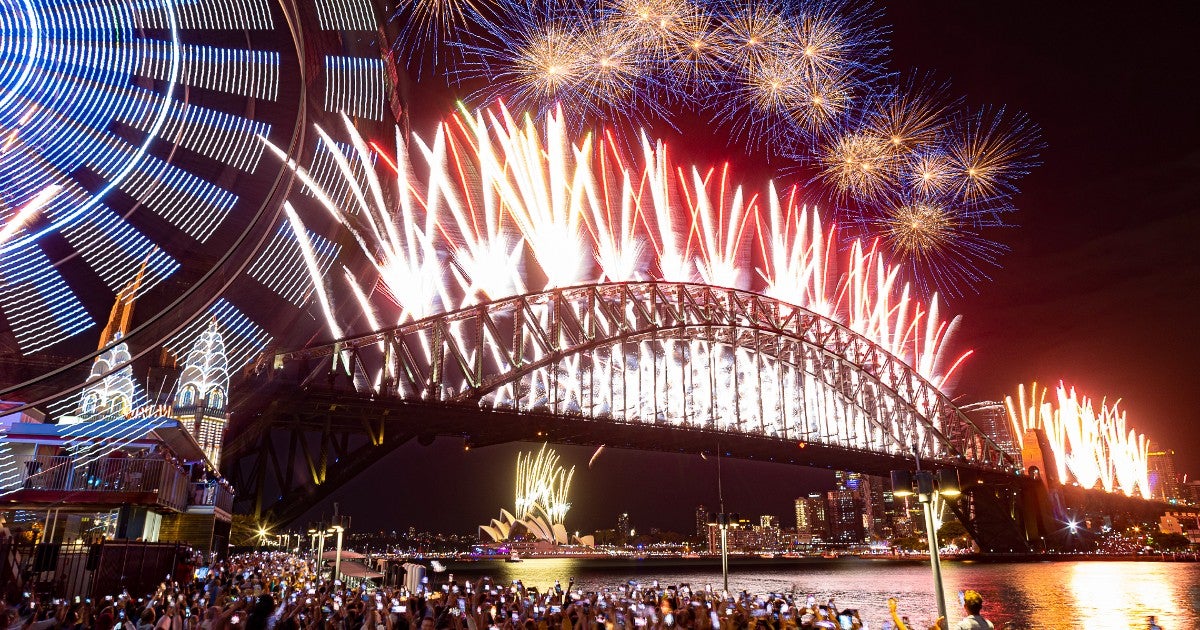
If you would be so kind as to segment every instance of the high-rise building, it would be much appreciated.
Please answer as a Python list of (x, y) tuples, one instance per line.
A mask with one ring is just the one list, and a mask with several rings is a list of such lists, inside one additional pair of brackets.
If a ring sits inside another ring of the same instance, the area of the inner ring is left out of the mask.
[(863, 518), (865, 530), (870, 537), (876, 539), (886, 539), (892, 534), (892, 528), (888, 516), (887, 505), (892, 499), (892, 494), (890, 490), (890, 480), (885, 481), (882, 477), (863, 475), (860, 485), (860, 492), (864, 508)]
[(1200, 506), (1200, 480), (1190, 480), (1185, 482), (1181, 486), (1181, 490), (1184, 502), (1193, 506)]
[(703, 539), (707, 536), (709, 519), (707, 509), (704, 505), (700, 505), (696, 508), (695, 517), (695, 534), (698, 539)]
[(1007, 454), (1019, 460), (1021, 455), (1021, 450), (1017, 443), (1005, 408), (1002, 403), (989, 401), (977, 404), (968, 414), (968, 418), (989, 438)]
[(863, 475), (860, 473), (839, 470), (835, 472), (835, 485), (837, 490), (846, 490), (859, 491), (863, 480)]
[(1167, 502), (1177, 503), (1181, 501), (1180, 481), (1177, 475), (1174, 460), (1175, 452), (1171, 449), (1161, 448), (1152, 441), (1149, 445), (1147, 465), (1152, 498)]
[(779, 521), (778, 516), (772, 515), (760, 515), (760, 527), (765, 528), (772, 528), (779, 529)]
[(799, 497), (795, 501), (797, 535), (815, 538), (824, 538), (827, 533), (827, 522), (824, 496), (817, 493), (812, 493), (805, 497)]
[(860, 492), (848, 489), (837, 489), (827, 493), (826, 508), (830, 542), (846, 544), (859, 544), (866, 541), (866, 530), (864, 526), (864, 517), (865, 510)]
[(623, 543), (628, 540), (631, 535), (632, 530), (628, 513), (622, 513), (618, 515), (617, 522), (617, 533), (618, 541)]
[(229, 387), (228, 365), (223, 338), (214, 320), (197, 338), (187, 356), (172, 407), (172, 415), (181, 422), (197, 441), (213, 466), (219, 466), (224, 434), (229, 419), (227, 402)]

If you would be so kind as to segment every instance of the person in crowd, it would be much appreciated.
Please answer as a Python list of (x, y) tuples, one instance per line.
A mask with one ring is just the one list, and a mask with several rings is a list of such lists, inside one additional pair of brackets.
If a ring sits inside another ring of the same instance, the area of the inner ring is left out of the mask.
[(993, 630), (993, 624), (982, 616), (983, 598), (979, 593), (973, 590), (966, 590), (963, 594), (963, 608), (966, 615), (957, 626), (958, 630)]
[[(377, 586), (367, 583), (351, 585), (321, 577), (305, 558), (285, 553), (249, 553), (218, 561), (184, 574), (194, 577), (160, 583), (157, 590), (142, 597), (125, 592), (105, 598), (100, 606), (56, 598), (50, 606), (33, 597), (19, 609), (0, 608), (6, 623), (0, 630), (815, 630), (858, 630), (869, 626), (854, 607), (795, 593), (729, 593), (710, 587), (693, 590), (687, 584), (634, 583), (591, 591), (581, 590), (570, 578), (542, 591), (519, 581), (504, 585), (485, 577), (469, 581), (449, 579), (409, 591), (403, 587)], [(975, 591), (964, 592), (965, 619), (956, 627), (962, 630), (991, 630), (992, 624), (981, 616), (983, 598)], [(887, 601), (891, 619), (897, 630), (910, 630), (914, 626), (898, 612), (896, 599)]]

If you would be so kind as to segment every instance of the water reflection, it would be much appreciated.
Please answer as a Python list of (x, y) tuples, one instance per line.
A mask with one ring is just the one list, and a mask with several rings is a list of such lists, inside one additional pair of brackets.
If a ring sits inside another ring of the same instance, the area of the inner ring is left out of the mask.
[(1113, 627), (1144, 626), (1147, 615), (1165, 615), (1164, 611), (1186, 607), (1185, 591), (1177, 582), (1162, 574), (1162, 569), (1177, 568), (1181, 565), (1160, 563), (1150, 564), (1136, 564), (1080, 563), (1072, 567), (1069, 585), (1080, 616), (1098, 623), (1111, 621)]
[[(1194, 600), (1200, 592), (1200, 564), (1142, 562), (950, 563), (944, 567), (948, 608), (955, 622), (959, 617), (956, 592), (971, 587), (985, 597), (985, 615), (999, 626), (1014, 629), (1145, 628), (1146, 615), (1156, 615), (1165, 630), (1200, 628), (1200, 613)], [(886, 597), (898, 596), (903, 610), (918, 624), (932, 622), (936, 608), (930, 571), (927, 563), (844, 559), (835, 561), (816, 559), (800, 561), (762, 561), (735, 564), (731, 571), (730, 588), (736, 591), (813, 593), (823, 598), (834, 597), (841, 607), (861, 609), (873, 628), (880, 628), (886, 618)], [(528, 586), (553, 587), (555, 581), (576, 578), (577, 587), (587, 591), (618, 586), (633, 578), (645, 585), (658, 578), (663, 586), (688, 583), (694, 588), (721, 584), (719, 564), (699, 561), (608, 561), (565, 559), (533, 559), (518, 563), (488, 562), (457, 564), (450, 569), (458, 576), (472, 578), (486, 574), (505, 583), (520, 578)]]

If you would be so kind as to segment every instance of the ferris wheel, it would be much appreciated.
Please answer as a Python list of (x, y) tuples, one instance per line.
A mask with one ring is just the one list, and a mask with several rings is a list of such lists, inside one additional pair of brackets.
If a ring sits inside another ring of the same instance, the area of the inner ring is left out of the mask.
[[(288, 305), (301, 306), (306, 285), (292, 277), (302, 265), (288, 262), (301, 254), (279, 223), (278, 208), (291, 189), (291, 171), (265, 149), (268, 141), (321, 172), (322, 155), (306, 129), (313, 118), (336, 111), (369, 121), (385, 121), (389, 80), (377, 41), (385, 39), (373, 3), (363, 0), (0, 0), (0, 398), (28, 402), (78, 384), (78, 372), (119, 341), (136, 340), (135, 356), (158, 348), (180, 351), (212, 320), (224, 327), (232, 360), (244, 362), (272, 340), (271, 318)], [(137, 316), (117, 340), (106, 323), (118, 300), (136, 300)], [(238, 282), (253, 282), (267, 298), (238, 297), (227, 289)], [(327, 267), (337, 254), (337, 245), (314, 234), (319, 256)]]

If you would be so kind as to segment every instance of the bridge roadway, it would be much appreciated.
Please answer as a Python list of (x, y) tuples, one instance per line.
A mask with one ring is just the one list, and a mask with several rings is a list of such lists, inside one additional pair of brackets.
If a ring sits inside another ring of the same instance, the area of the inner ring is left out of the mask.
[[(719, 451), (727, 457), (887, 476), (891, 470), (913, 468), (912, 458), (828, 445), (722, 431), (640, 423), (619, 423), (545, 414), (481, 409), (477, 406), (375, 399), (348, 393), (309, 391), (276, 382), (249, 395), (261, 403), (251, 422), (240, 423), (227, 447), (223, 465), (238, 491), (237, 513), (252, 513), (257, 521), (278, 525), (291, 522), (411, 439), (427, 445), (436, 437), (454, 437), (473, 448), (516, 441), (545, 442), (714, 456)], [(974, 466), (969, 462), (940, 461), (929, 465), (958, 468), (965, 493), (952, 508), (985, 551), (997, 553), (1086, 548), (1087, 540), (1071, 537), (1065, 522), (1044, 525), (1029, 504), (1047, 500), (1044, 486), (1028, 477)], [(1079, 523), (1090, 517), (1110, 518), (1116, 526), (1123, 521), (1147, 523), (1171, 508), (1164, 504), (1093, 490), (1059, 488), (1064, 505)]]

